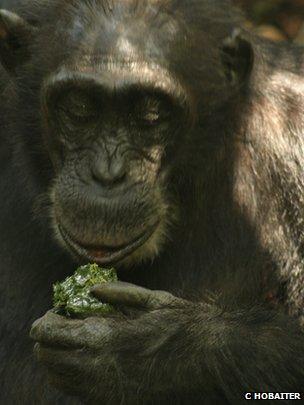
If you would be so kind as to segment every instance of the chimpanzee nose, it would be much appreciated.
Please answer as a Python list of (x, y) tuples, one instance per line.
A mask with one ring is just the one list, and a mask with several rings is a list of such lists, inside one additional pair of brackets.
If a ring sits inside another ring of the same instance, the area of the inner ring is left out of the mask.
[(110, 161), (107, 159), (98, 159), (95, 163), (92, 168), (92, 173), (94, 180), (102, 186), (107, 187), (113, 187), (121, 184), (125, 182), (127, 173), (126, 164), (124, 159), (120, 158), (118, 159), (113, 159)]

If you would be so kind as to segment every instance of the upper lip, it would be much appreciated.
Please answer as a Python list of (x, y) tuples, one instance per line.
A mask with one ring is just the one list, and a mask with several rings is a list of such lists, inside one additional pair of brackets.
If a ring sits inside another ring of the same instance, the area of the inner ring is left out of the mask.
[[(61, 235), (65, 242), (78, 256), (85, 257), (91, 262), (95, 262), (101, 265), (111, 264), (119, 261), (130, 254), (145, 243), (151, 236), (154, 232), (158, 224), (156, 223), (135, 239), (128, 243), (123, 245), (108, 247), (110, 246), (101, 245), (97, 246), (91, 245), (92, 246), (85, 245), (74, 239), (62, 226), (63, 225), (58, 225), (59, 230)], [(101, 255), (102, 252), (104, 256)]]

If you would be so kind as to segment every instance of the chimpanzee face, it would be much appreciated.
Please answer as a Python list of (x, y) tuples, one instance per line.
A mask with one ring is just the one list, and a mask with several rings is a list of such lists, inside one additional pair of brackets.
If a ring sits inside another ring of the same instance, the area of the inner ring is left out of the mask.
[[(168, 209), (167, 178), (188, 116), (187, 107), (187, 96), (181, 84), (170, 74), (165, 65), (152, 61), (157, 53), (155, 46), (160, 37), (153, 38), (148, 28), (141, 19), (137, 20), (139, 29), (134, 22), (128, 26), (128, 8), (122, 7), (116, 17), (108, 19), (103, 16), (101, 28), (95, 29), (94, 36), (98, 39), (92, 44), (92, 31), (82, 33), (81, 49), (91, 49), (91, 54), (83, 56), (79, 48), (69, 59), (45, 80), (42, 93), (43, 108), (46, 124), (45, 137), (51, 158), (56, 171), (56, 178), (51, 192), (53, 221), (57, 236), (73, 253), (84, 259), (102, 264), (117, 262), (131, 262), (152, 258), (158, 253), (167, 231), (167, 225), (175, 214), (173, 206)], [(144, 45), (143, 36), (148, 29), (149, 43)], [(82, 30), (90, 29), (83, 25)]]
[(47, 119), (47, 140), (51, 157), (57, 172), (57, 176), (52, 190), (53, 212), (54, 224), (58, 234), (72, 251), (89, 260), (104, 264), (120, 261), (136, 251), (136, 259), (151, 258), (158, 252), (166, 231), (166, 225), (170, 218), (166, 196), (166, 179), (173, 156), (175, 140), (180, 136), (180, 129), (185, 119), (184, 106), (176, 95), (170, 91), (174, 85), (169, 77), (164, 77), (164, 72), (131, 62), (123, 65), (115, 59), (110, 62), (100, 63), (98, 71), (93, 73), (67, 70), (63, 70), (49, 79), (44, 88), (44, 109)]

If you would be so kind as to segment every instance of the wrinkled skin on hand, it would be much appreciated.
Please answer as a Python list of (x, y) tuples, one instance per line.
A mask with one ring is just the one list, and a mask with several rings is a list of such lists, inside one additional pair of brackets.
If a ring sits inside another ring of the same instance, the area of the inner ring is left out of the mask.
[[(50, 383), (66, 393), (81, 396), (86, 403), (133, 403), (149, 403), (151, 393), (161, 398), (162, 394), (167, 395), (176, 392), (177, 388), (187, 390), (185, 376), (187, 364), (187, 349), (189, 343), (180, 329), (187, 330), (187, 313), (193, 322), (193, 305), (166, 292), (149, 290), (126, 283), (117, 282), (97, 286), (91, 291), (96, 297), (117, 307), (120, 311), (103, 317), (93, 317), (82, 320), (65, 318), (56, 314), (51, 311), (34, 323), (31, 330), (31, 338), (38, 342), (35, 347), (38, 359), (47, 369)], [(193, 383), (195, 380), (195, 372), (191, 370)], [(174, 356), (175, 362), (169, 361)]]

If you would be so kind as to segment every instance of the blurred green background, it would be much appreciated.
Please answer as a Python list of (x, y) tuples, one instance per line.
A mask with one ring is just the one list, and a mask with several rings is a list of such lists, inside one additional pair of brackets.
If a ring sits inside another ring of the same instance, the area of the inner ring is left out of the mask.
[(248, 20), (247, 25), (261, 35), (262, 35), (275, 40), (286, 40), (298, 42), (304, 44), (304, 0), (234, 0), (234, 3), (239, 6), (244, 10)]

